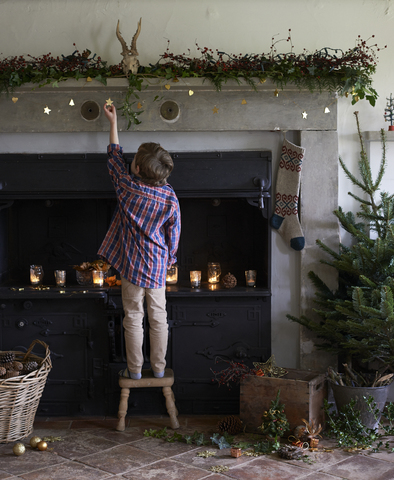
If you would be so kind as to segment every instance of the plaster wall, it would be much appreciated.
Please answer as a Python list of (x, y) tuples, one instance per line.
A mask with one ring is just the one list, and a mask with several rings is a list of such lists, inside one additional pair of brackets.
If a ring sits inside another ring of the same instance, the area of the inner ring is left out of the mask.
[[(50, 52), (54, 56), (72, 53), (76, 47), (81, 51), (87, 48), (112, 64), (120, 62), (120, 45), (115, 35), (116, 22), (120, 19), (121, 32), (126, 40), (130, 41), (136, 29), (138, 19), (142, 16), (142, 30), (138, 42), (139, 59), (142, 64), (154, 63), (166, 49), (169, 39), (171, 52), (198, 55), (195, 44), (236, 54), (269, 52), (273, 36), (275, 41), (287, 38), (290, 29), (295, 52), (312, 51), (325, 47), (347, 49), (353, 47), (358, 34), (364, 39), (376, 34), (370, 42), (389, 47), (380, 51), (374, 86), (380, 96), (374, 109), (365, 100), (352, 107), (349, 99), (338, 98), (338, 152), (350, 167), (357, 163), (359, 148), (353, 111), (358, 109), (363, 130), (371, 131), (386, 127), (383, 117), (386, 98), (391, 92), (394, 65), (392, 61), (394, 9), (393, 0), (296, 0), (245, 0), (241, 2), (233, 0), (116, 0), (34, 0), (0, 0), (0, 42), (2, 56), (29, 55), (37, 56)], [(301, 270), (301, 255), (287, 247), (277, 234), (273, 232), (273, 294), (272, 339), (273, 351), (279, 364), (290, 368), (301, 366), (303, 355), (299, 348), (300, 342), (298, 326), (287, 321), (286, 314), (300, 315), (301, 309), (300, 276), (304, 274)], [(161, 143), (170, 150), (249, 149), (272, 149), (274, 162), (272, 171), (276, 173), (282, 137), (282, 133), (265, 131), (215, 132), (147, 132), (129, 131), (121, 134), (121, 141), (127, 151), (134, 151), (142, 141), (153, 140)], [(108, 136), (106, 132), (30, 133), (15, 133), (3, 127), (0, 133), (0, 152), (101, 152), (105, 150)], [(317, 154), (313, 156), (314, 168), (304, 165), (303, 175), (315, 176), (316, 181), (338, 175), (336, 163), (331, 164), (331, 172), (324, 168), (326, 161), (325, 149), (328, 136), (319, 143), (314, 142), (307, 144)], [(337, 184), (339, 203), (346, 211), (355, 207), (346, 192), (352, 187), (340, 171)], [(284, 40), (276, 44), (278, 53), (290, 51), (290, 44)], [(288, 132), (288, 138), (295, 143), (301, 141), (298, 132)], [(338, 203), (335, 190), (328, 190), (333, 207)], [(381, 157), (373, 150), (373, 162), (379, 163)], [(22, 109), (23, 122), (29, 121), (29, 115)], [(319, 232), (309, 231), (310, 238)]]

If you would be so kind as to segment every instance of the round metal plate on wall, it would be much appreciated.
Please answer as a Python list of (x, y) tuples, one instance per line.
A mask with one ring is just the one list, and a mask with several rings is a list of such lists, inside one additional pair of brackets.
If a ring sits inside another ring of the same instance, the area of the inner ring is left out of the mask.
[(97, 102), (93, 101), (87, 101), (82, 104), (81, 109), (81, 114), (84, 119), (88, 121), (93, 121), (97, 119), (99, 117), (100, 113), (100, 107)]
[(174, 101), (168, 100), (163, 103), (160, 108), (160, 114), (163, 120), (169, 122), (174, 122), (178, 120), (180, 115), (180, 109), (178, 104)]

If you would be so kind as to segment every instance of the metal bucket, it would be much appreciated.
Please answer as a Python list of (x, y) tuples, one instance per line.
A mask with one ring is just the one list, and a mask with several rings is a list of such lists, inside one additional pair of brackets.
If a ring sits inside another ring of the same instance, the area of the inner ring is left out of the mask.
[[(378, 427), (379, 421), (387, 400), (390, 385), (379, 387), (359, 387), (343, 386), (331, 383), (332, 390), (336, 405), (338, 411), (342, 409), (345, 405), (349, 404), (351, 400), (355, 400), (355, 408), (360, 411), (360, 419), (363, 425), (368, 428), (375, 429)], [(370, 395), (376, 404), (376, 408), (380, 412), (377, 419), (370, 410), (364, 398), (365, 396), (367, 399)]]

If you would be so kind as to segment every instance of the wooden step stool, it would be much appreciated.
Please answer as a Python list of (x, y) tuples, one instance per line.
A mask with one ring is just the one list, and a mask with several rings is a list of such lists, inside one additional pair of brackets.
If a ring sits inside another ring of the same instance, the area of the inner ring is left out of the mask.
[(170, 417), (171, 424), (171, 428), (175, 429), (179, 428), (179, 423), (177, 418), (178, 412), (175, 406), (175, 398), (171, 387), (174, 382), (174, 374), (172, 369), (166, 368), (165, 373), (163, 378), (157, 378), (153, 376), (153, 370), (142, 370), (142, 377), (138, 380), (131, 379), (123, 377), (119, 377), (119, 385), (121, 388), (121, 395), (118, 414), (118, 423), (116, 430), (121, 431), (125, 431), (125, 419), (128, 407), (128, 400), (130, 392), (130, 388), (162, 387), (163, 393), (165, 397), (167, 411)]

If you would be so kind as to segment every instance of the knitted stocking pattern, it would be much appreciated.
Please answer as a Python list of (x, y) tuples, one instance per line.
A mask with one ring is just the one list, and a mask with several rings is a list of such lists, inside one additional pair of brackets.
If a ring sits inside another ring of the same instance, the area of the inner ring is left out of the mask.
[(275, 210), (270, 222), (272, 227), (278, 230), (278, 232), (293, 249), (298, 251), (304, 249), (305, 241), (302, 229), (298, 219), (298, 207), (302, 162), (304, 157), (305, 149), (297, 146), (284, 139), (281, 154), (276, 185), (275, 206)]

